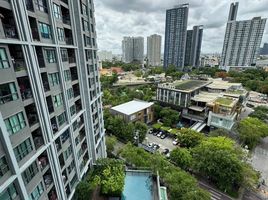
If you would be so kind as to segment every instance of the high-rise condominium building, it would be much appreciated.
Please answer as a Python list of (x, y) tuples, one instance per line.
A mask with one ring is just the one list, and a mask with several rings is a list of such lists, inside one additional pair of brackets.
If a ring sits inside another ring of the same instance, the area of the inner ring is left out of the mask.
[(149, 66), (160, 66), (161, 64), (161, 36), (156, 34), (147, 37), (147, 57)]
[(260, 55), (268, 55), (268, 43), (264, 43), (264, 44), (260, 51)]
[(200, 63), (200, 57), (202, 40), (203, 32), (203, 26), (195, 26), (194, 25), (193, 30), (188, 30), (187, 33), (186, 45), (185, 54), (185, 60), (184, 65), (187, 66), (199, 67)]
[(183, 70), (184, 64), (185, 52), (187, 29), (188, 16), (189, 4), (182, 4), (166, 11), (166, 20), (165, 37), (164, 58), (164, 68), (166, 68), (171, 65), (175, 65), (178, 70)]
[(261, 17), (254, 17), (252, 20), (236, 21), (237, 12), (238, 8), (238, 3), (232, 3), (230, 9), (229, 17), (228, 20), (226, 30), (223, 47), (221, 62), (221, 66), (255, 66), (257, 57), (258, 56), (263, 35), (266, 22), (266, 19), (262, 19)]
[(104, 51), (99, 51), (98, 54), (98, 60), (101, 61), (112, 61), (113, 57), (112, 51), (108, 51), (102, 50)]
[(128, 63), (130, 63), (134, 61), (138, 62), (143, 63), (144, 57), (144, 38), (142, 37), (124, 37), (122, 43), (123, 62)]
[(95, 160), (106, 156), (105, 148), (100, 81), (96, 57), (97, 51), (94, 12), (94, 8), (92, 0), (75, 1), (71, 0), (27, 0), (21, 1), (9, 0), (0, 2), (0, 136), (0, 199), (19, 199), (28, 200), (45, 199), (54, 200), (59, 199), (63, 200), (72, 198), (77, 184), (85, 173), (92, 167)]

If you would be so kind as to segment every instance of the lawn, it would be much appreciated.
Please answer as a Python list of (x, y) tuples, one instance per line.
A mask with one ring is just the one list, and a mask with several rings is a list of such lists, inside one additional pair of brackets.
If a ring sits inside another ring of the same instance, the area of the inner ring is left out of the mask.
[(175, 86), (176, 89), (181, 90), (190, 90), (202, 85), (206, 83), (205, 81), (193, 80), (186, 80), (188, 81), (184, 81), (179, 83)]
[(214, 102), (221, 104), (221, 105), (225, 105), (228, 106), (232, 104), (233, 100), (228, 98), (220, 97)]

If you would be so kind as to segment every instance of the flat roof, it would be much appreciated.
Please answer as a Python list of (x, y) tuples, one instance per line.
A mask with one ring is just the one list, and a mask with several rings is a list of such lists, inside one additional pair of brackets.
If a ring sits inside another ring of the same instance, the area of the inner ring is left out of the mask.
[(126, 115), (130, 115), (145, 109), (153, 105), (155, 103), (149, 102), (148, 102), (140, 100), (132, 100), (132, 101), (122, 104), (115, 106), (110, 109), (121, 113)]
[(200, 92), (200, 93), (191, 98), (191, 100), (195, 101), (200, 102), (210, 103), (215, 101), (219, 96), (219, 93), (214, 93), (204, 92)]
[(181, 81), (175, 82), (174, 87), (175, 85), (175, 89), (182, 90), (194, 90), (204, 86), (205, 85), (209, 83), (210, 82), (198, 80), (184, 80), (186, 81)]
[(213, 82), (205, 87), (212, 89), (217, 89), (226, 90), (233, 86), (242, 86), (242, 84), (240, 83), (231, 83), (227, 81), (224, 81), (220, 79), (214, 79), (212, 80)]

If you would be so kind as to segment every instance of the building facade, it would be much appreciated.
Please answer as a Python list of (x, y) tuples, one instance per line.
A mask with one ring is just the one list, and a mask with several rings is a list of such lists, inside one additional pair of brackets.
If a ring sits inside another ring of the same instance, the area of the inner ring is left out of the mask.
[(144, 59), (144, 38), (142, 37), (124, 37), (123, 41), (122, 42), (122, 58), (123, 62), (128, 63), (134, 62), (134, 61), (138, 62), (143, 63)]
[(148, 65), (151, 66), (160, 66), (161, 64), (161, 41), (162, 39), (160, 35), (155, 34), (148, 37), (147, 38), (147, 53)]
[(193, 30), (188, 30), (187, 33), (186, 45), (185, 52), (185, 59), (184, 66), (200, 67), (200, 58), (202, 41), (203, 31), (203, 27), (202, 25), (200, 26), (195, 26), (194, 25)]
[(106, 156), (100, 82), (97, 61), (97, 50), (94, 11), (94, 6), (92, 0), (73, 1), (69, 0), (28, 0), (22, 1), (11, 0), (1, 1), (0, 8), (1, 17), (0, 22), (0, 120), (0, 199), (47, 199), (51, 200), (62, 199), (72, 199), (77, 184), (97, 159)]
[(268, 55), (268, 43), (264, 43), (264, 44), (260, 51), (260, 55)]
[(189, 4), (182, 4), (166, 11), (166, 21), (165, 36), (164, 57), (164, 68), (166, 68), (171, 65), (174, 65), (177, 69), (182, 71), (184, 67), (185, 52), (187, 29), (188, 16)]
[(150, 102), (146, 102), (141, 100), (132, 100), (132, 101), (113, 107), (110, 110), (111, 114), (118, 116), (121, 116), (127, 123), (130, 122), (134, 122), (139, 121), (147, 124), (153, 122), (153, 108), (152, 108), (154, 103)]
[(236, 21), (237, 12), (238, 8), (238, 3), (231, 3), (230, 11), (226, 29), (221, 60), (221, 66), (255, 66), (257, 57), (258, 56), (266, 22), (266, 19), (259, 17), (255, 17), (251, 20)]

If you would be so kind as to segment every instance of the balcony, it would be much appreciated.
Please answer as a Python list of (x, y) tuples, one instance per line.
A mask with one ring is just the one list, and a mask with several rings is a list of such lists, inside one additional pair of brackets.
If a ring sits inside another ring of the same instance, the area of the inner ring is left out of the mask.
[(79, 96), (80, 94), (79, 84), (74, 84), (76, 85), (73, 85), (74, 96), (75, 98)]
[(66, 184), (68, 179), (67, 178), (67, 174), (65, 169), (63, 173), (62, 172), (62, 176), (64, 184), (65, 185)]
[(25, 70), (27, 69), (23, 54), (23, 52), (21, 46), (22, 45), (10, 45), (12, 44), (8, 45), (9, 50), (12, 61), (14, 68), (14, 69), (16, 72), (20, 71)]
[(61, 151), (62, 147), (61, 145), (60, 138), (56, 139), (55, 142), (56, 148), (58, 152)]
[(37, 46), (35, 47), (38, 60), (39, 67), (41, 68), (45, 68), (45, 63), (43, 54), (42, 47)]
[(42, 171), (48, 166), (49, 166), (49, 163), (48, 158), (46, 152), (42, 153), (38, 158), (38, 162)]
[(46, 99), (48, 110), (50, 114), (54, 112), (54, 109), (52, 100), (51, 96), (48, 96)]
[(28, 120), (30, 127), (31, 127), (38, 123), (39, 122), (38, 117), (38, 116), (35, 104), (33, 104), (35, 103), (31, 104), (25, 107), (25, 109)]
[(11, 10), (0, 7), (0, 11), (1, 15), (2, 15), (0, 19), (2, 23), (2, 27), (4, 31), (4, 35), (2, 35), (3, 37), (8, 38), (14, 39), (18, 39), (18, 35), (16, 27), (16, 25), (13, 14)]
[(27, 69), (26, 64), (23, 59), (14, 59), (13, 61), (13, 65), (16, 72), (23, 71)]
[(28, 77), (24, 76), (26, 77), (22, 77), (18, 78), (17, 79), (19, 85), (22, 98), (22, 100), (26, 100), (32, 98), (33, 96), (31, 88), (31, 85)]
[(71, 69), (70, 67), (71, 77), (72, 82), (73, 81), (78, 80), (78, 75), (76, 67), (72, 67)]
[(56, 119), (54, 116), (51, 120), (51, 124), (54, 135), (58, 130), (58, 126), (56, 120)]
[(55, 188), (53, 187), (48, 194), (49, 200), (57, 200), (58, 199)]
[(48, 171), (47, 171), (43, 177), (46, 189), (48, 189), (53, 182), (53, 180), (52, 175), (50, 170)]
[[(71, 25), (71, 23), (69, 9), (68, 9), (63, 6), (61, 6), (62, 20), (63, 23), (67, 25)], [(69, 1), (65, 1), (67, 2)], [(67, 4), (69, 3), (65, 3)]]
[(62, 21), (64, 24), (71, 25), (71, 22), (70, 17), (64, 17), (63, 15), (62, 20)]
[(43, 73), (41, 74), (42, 80), (42, 81), (45, 92), (50, 91), (49, 82), (48, 83), (47, 73)]
[(38, 129), (32, 132), (32, 135), (35, 147), (36, 150), (40, 148), (40, 147), (44, 145), (44, 142), (41, 129), (39, 127)]
[(65, 163), (62, 152), (59, 157), (59, 161), (60, 163), (61, 169), (64, 167)]
[(75, 50), (73, 49), (67, 49), (68, 56), (68, 60), (70, 64), (73, 63), (77, 62), (76, 61), (75, 56)]
[(67, 45), (73, 45), (73, 39), (70, 37), (65, 37), (65, 41)]
[(72, 31), (70, 29), (64, 28), (65, 40), (66, 44), (71, 45), (73, 45), (73, 40)]
[(26, 5), (26, 9), (29, 11), (30, 11), (34, 12), (34, 8), (32, 0), (27, 0), (25, 1)]
[(63, 144), (70, 138), (69, 130), (65, 131), (60, 137), (62, 145)]
[(0, 85), (0, 106), (1, 104), (5, 104), (7, 103), (18, 99), (18, 94), (15, 87), (15, 83), (6, 83), (8, 84), (4, 84)]
[(81, 100), (77, 100), (75, 103), (76, 109), (76, 113), (79, 113), (82, 109), (82, 107)]

